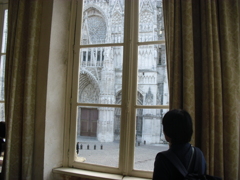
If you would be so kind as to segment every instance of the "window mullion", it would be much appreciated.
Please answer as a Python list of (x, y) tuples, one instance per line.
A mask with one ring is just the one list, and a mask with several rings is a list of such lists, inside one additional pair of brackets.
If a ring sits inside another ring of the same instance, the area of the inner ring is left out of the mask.
[(124, 40), (123, 75), (123, 89), (122, 104), (123, 110), (122, 108), (121, 131), (120, 157), (119, 165), (120, 163), (120, 170), (122, 170), (124, 175), (129, 175), (133, 168), (134, 151), (135, 129), (135, 112), (134, 105), (136, 101), (136, 98), (132, 98), (136, 96), (135, 88), (136, 90), (136, 77), (137, 65), (136, 67), (137, 59), (137, 51), (136, 47), (137, 43), (137, 22), (135, 22), (137, 17), (137, 12), (136, 0), (129, 0), (124, 2), (126, 3), (125, 7), (125, 14), (124, 35), (125, 33)]
[(128, 119), (130, 119), (130, 112), (129, 108), (130, 100), (130, 96), (129, 91), (128, 91), (131, 79), (130, 74), (130, 52), (131, 54), (130, 48), (131, 36), (130, 32), (131, 16), (131, 1), (125, 1), (125, 9), (124, 30), (124, 43), (123, 56), (123, 60), (122, 91), (122, 104), (121, 123), (121, 127), (120, 144), (119, 165), (120, 171), (122, 171), (126, 176), (128, 173), (129, 166), (128, 161), (129, 157), (128, 148), (128, 136), (129, 138), (128, 131), (129, 126), (128, 123)]
[(132, 79), (132, 86), (130, 90), (131, 94), (132, 101), (131, 102), (131, 110), (130, 129), (130, 137), (132, 137), (128, 140), (130, 141), (129, 152), (131, 158), (129, 159), (132, 160), (128, 163), (131, 165), (129, 171), (130, 175), (132, 175), (132, 172), (134, 168), (134, 152), (136, 136), (136, 113), (137, 91), (138, 71), (138, 29), (139, 5), (139, 0), (134, 0), (133, 4), (134, 3), (132, 11), (132, 17), (133, 15), (132, 22), (133, 26), (131, 34), (132, 34), (132, 49), (133, 53), (132, 60), (132, 75), (131, 73)]

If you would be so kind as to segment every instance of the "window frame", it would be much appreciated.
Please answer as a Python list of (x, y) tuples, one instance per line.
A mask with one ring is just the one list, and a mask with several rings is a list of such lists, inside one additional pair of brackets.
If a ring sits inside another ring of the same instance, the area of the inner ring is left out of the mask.
[[(4, 53), (3, 51), (2, 53), (3, 41), (4, 25), (5, 11), (8, 10), (8, 4), (7, 2), (5, 3), (0, 3), (0, 23), (1, 21), (0, 26), (0, 35), (1, 33), (0, 40), (1, 54), (0, 58), (5, 55), (6, 57), (6, 48)], [(5, 96), (3, 100), (0, 99), (0, 103), (2, 104), (3, 103), (5, 107)], [(7, 36), (6, 38), (6, 42), (5, 46), (7, 46)], [(3, 90), (4, 92), (5, 95), (5, 89)], [(5, 66), (4, 68), (4, 73), (5, 71)], [(4, 112), (5, 113), (5, 110), (4, 108)], [(4, 122), (5, 120), (6, 119), (4, 118)], [(5, 114), (4, 115), (4, 117), (6, 116), (5, 115)], [(4, 77), (5, 78), (5, 74)], [(5, 81), (5, 79), (3, 80)]]
[[(135, 120), (137, 109), (168, 109), (169, 105), (137, 105), (137, 95), (138, 61), (138, 47), (142, 45), (157, 44), (165, 44), (165, 41), (138, 42), (138, 31), (138, 6), (139, 0), (125, 0), (124, 27), (124, 39), (123, 43), (96, 44), (80, 45), (80, 40), (83, 6), (83, 1), (77, 0), (73, 2), (74, 11), (72, 13), (71, 29), (76, 33), (72, 35), (73, 49), (73, 61), (69, 63), (70, 67), (68, 71), (73, 73), (68, 73), (69, 77), (69, 84), (70, 86), (68, 90), (69, 93), (70, 105), (67, 105), (69, 114), (66, 118), (71, 119), (65, 124), (70, 126), (69, 128), (65, 128), (65, 134), (67, 133), (65, 140), (68, 148), (65, 148), (65, 158), (66, 165), (71, 167), (111, 173), (149, 178), (153, 175), (151, 171), (134, 170), (134, 157), (135, 135), (135, 130), (136, 122)], [(76, 123), (77, 111), (75, 107), (80, 106), (92, 106), (89, 103), (77, 103), (78, 80), (79, 66), (79, 54), (81, 48), (98, 47), (104, 47), (108, 46), (123, 46), (123, 60), (122, 83), (122, 104), (91, 104), (94, 106), (91, 107), (107, 107), (122, 108), (121, 119), (120, 147), (119, 150), (119, 167), (117, 168), (93, 164), (81, 163), (74, 161), (76, 141), (77, 124)]]

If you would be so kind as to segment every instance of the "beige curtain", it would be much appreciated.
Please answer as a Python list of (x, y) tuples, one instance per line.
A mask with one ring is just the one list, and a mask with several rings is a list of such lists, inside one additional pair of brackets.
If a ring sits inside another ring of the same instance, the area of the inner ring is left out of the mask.
[(207, 161), (208, 173), (214, 175), (219, 176), (227, 180), (235, 180), (240, 179), (238, 175), (239, 165), (239, 135), (240, 81), (240, 45), (239, 38), (240, 34), (239, 27), (239, 0), (163, 0), (164, 18), (166, 38), (166, 45), (170, 94), (170, 109), (175, 108), (182, 108), (188, 110), (194, 119), (194, 125), (195, 131), (192, 141), (192, 143), (201, 148)]
[(42, 1), (22, 0), (10, 0), (8, 8), (8, 36), (6, 62), (5, 97), (5, 112), (7, 132), (6, 143), (6, 150), (4, 160), (4, 165), (3, 169), (5, 180), (26, 179), (32, 180), (32, 174), (34, 138), (35, 103), (36, 83), (36, 71), (40, 23), (41, 7)]

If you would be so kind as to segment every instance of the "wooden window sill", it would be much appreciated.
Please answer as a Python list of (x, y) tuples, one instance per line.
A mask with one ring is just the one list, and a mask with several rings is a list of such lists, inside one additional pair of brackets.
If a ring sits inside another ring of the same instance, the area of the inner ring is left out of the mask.
[(53, 169), (53, 173), (60, 174), (68, 176), (77, 177), (93, 179), (106, 180), (151, 180), (149, 179), (136, 177), (132, 177), (115, 174), (106, 173), (90, 171), (86, 170), (77, 169), (73, 168), (61, 167), (62, 168), (57, 168)]

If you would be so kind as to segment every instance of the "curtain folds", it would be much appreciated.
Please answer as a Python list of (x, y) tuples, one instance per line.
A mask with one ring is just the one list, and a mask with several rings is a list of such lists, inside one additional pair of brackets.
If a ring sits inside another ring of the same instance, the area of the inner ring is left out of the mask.
[(33, 154), (34, 142), (34, 136), (35, 104), (36, 82), (36, 72), (38, 52), (38, 46), (40, 27), (40, 23), (39, 25), (41, 15), (42, 1), (12, 0), (10, 0), (8, 7), (8, 37), (6, 61), (5, 80), (5, 113), (7, 132), (6, 143), (6, 147), (3, 170), (5, 180), (26, 179), (32, 179)]
[(163, 0), (164, 19), (165, 27), (169, 85), (170, 97), (170, 109), (177, 108), (187, 109), (194, 119), (194, 133), (192, 143), (199, 147), (203, 150), (208, 166), (208, 173), (222, 177), (227, 180), (234, 180), (239, 179), (238, 175), (239, 165), (239, 122), (240, 82), (240, 36), (240, 26), (239, 24), (240, 12), (238, 11), (240, 3), (238, 0), (214, 0), (210, 1), (192, 0)]

